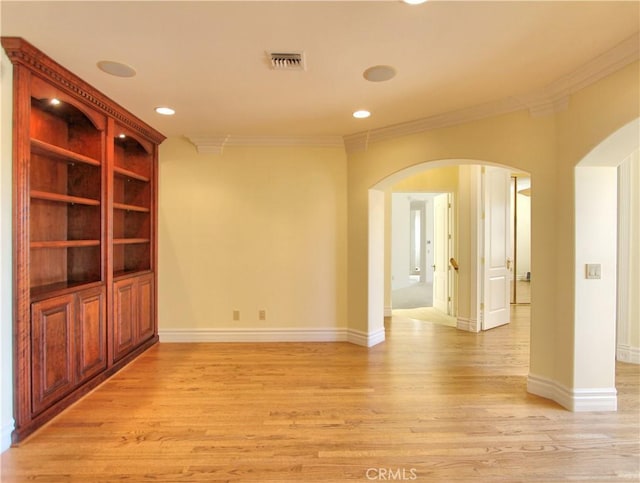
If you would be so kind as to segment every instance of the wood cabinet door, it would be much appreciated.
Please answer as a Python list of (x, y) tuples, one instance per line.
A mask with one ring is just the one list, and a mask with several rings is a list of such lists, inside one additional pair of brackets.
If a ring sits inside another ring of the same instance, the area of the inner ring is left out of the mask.
[(137, 325), (138, 331), (137, 343), (141, 343), (147, 340), (153, 336), (155, 332), (154, 303), (154, 292), (153, 275), (147, 275), (138, 278), (137, 288), (138, 306), (138, 321)]
[(134, 346), (136, 342), (137, 304), (136, 289), (136, 282), (135, 277), (114, 282), (114, 289), (113, 312), (113, 345), (114, 360), (117, 360), (126, 355)]
[(82, 382), (105, 369), (107, 364), (106, 349), (106, 336), (104, 292), (103, 287), (81, 291), (77, 296), (76, 342), (78, 362), (77, 371), (78, 382)]
[(32, 413), (39, 413), (64, 396), (72, 390), (75, 382), (74, 373), (75, 366), (74, 359), (74, 336), (75, 307), (73, 294), (68, 294), (32, 304), (32, 345), (31, 349), (32, 363)]

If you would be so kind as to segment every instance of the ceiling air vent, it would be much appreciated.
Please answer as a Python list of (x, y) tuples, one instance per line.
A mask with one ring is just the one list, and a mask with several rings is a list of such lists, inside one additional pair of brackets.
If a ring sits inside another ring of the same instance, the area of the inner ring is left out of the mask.
[(277, 70), (305, 70), (304, 56), (303, 52), (270, 52), (268, 54), (270, 61), (271, 68)]

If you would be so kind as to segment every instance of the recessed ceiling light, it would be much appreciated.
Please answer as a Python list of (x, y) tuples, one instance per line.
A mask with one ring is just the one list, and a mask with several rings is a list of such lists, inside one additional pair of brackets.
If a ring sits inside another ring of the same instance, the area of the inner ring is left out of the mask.
[(418, 5), (424, 3), (429, 0), (401, 0), (405, 3), (411, 5)]
[(371, 67), (367, 69), (363, 72), (363, 77), (367, 80), (374, 82), (381, 82), (389, 80), (395, 77), (396, 73), (395, 69), (391, 66), (385, 65), (377, 65)]
[(114, 76), (127, 78), (128, 77), (132, 77), (136, 75), (136, 71), (130, 66), (119, 62), (113, 61), (101, 61), (97, 63), (97, 67), (104, 72)]
[(358, 110), (353, 113), (353, 117), (355, 118), (362, 119), (367, 118), (372, 114), (368, 111), (366, 110)]
[(175, 110), (171, 108), (163, 106), (159, 107), (156, 107), (155, 110), (158, 114), (170, 116), (175, 114)]

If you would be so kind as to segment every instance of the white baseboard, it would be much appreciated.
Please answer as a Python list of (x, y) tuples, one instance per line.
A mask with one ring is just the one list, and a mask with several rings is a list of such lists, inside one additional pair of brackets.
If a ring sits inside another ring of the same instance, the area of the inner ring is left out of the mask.
[(457, 319), (457, 326), (456, 324), (457, 329), (472, 332), (476, 332), (476, 333), (480, 331), (480, 326), (479, 321), (475, 319), (471, 319), (459, 317)]
[(264, 329), (209, 329), (159, 329), (160, 342), (167, 343), (218, 342), (339, 342), (344, 341), (367, 347), (371, 347), (385, 340), (384, 328), (369, 334), (351, 329), (342, 328), (328, 329), (282, 329), (278, 328)]
[(531, 374), (529, 374), (527, 382), (527, 390), (531, 393), (554, 401), (569, 410), (575, 412), (600, 411), (617, 411), (617, 391), (615, 387), (611, 388), (597, 388), (571, 389), (549, 379)]
[(385, 341), (385, 328), (381, 328), (371, 333), (367, 333), (355, 330), (352, 329), (348, 330), (347, 341), (354, 344), (366, 347), (371, 347)]
[(384, 317), (391, 317), (392, 315), (392, 310), (393, 310), (391, 306), (385, 306), (384, 309)]
[(12, 417), (8, 422), (3, 423), (0, 432), (0, 453), (6, 451), (11, 445), (11, 436), (14, 429), (14, 421)]
[(627, 345), (619, 344), (617, 347), (616, 357), (618, 361), (636, 364), (640, 364), (640, 348), (632, 347)]

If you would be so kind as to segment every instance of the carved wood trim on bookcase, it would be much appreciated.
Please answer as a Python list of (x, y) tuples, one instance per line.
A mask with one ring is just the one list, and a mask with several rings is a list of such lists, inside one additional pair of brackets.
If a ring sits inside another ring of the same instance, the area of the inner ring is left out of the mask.
[(48, 57), (24, 39), (17, 37), (2, 37), (2, 44), (11, 62), (15, 64), (21, 64), (59, 86), (70, 94), (88, 103), (132, 129), (157, 143), (162, 142), (166, 137), (160, 133), (148, 127), (144, 122), (129, 112), (125, 116), (122, 112), (124, 108), (110, 99), (67, 69)]

